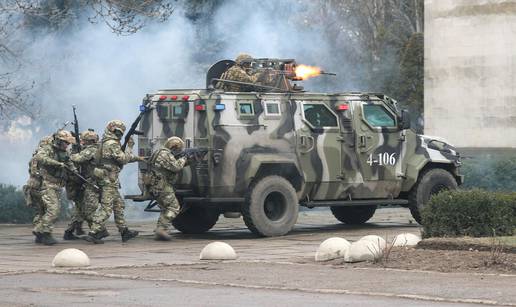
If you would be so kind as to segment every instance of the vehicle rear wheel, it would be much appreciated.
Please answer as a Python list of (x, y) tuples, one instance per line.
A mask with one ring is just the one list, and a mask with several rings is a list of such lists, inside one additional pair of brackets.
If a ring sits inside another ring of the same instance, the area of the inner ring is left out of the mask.
[(178, 230), (183, 233), (188, 234), (198, 234), (203, 233), (211, 229), (216, 223), (220, 215), (219, 211), (215, 209), (197, 206), (189, 208), (182, 212), (172, 221), (172, 225)]
[(425, 172), (421, 175), (409, 195), (410, 210), (413, 217), (420, 225), (421, 223), (421, 211), (426, 203), (430, 200), (431, 196), (445, 190), (453, 190), (457, 189), (458, 185), (456, 180), (451, 173), (443, 169), (435, 168), (437, 169), (431, 169)]
[(242, 210), (243, 219), (248, 228), (254, 233), (261, 236), (279, 236), (287, 234), (294, 226), (297, 220), (299, 207), (297, 195), (295, 189), (285, 178), (278, 176), (267, 176), (251, 186)]
[(371, 205), (369, 206), (348, 206), (350, 207), (342, 206), (337, 206), (331, 207), (332, 214), (340, 221), (346, 224), (355, 225), (362, 224), (369, 220), (374, 214), (377, 206)]

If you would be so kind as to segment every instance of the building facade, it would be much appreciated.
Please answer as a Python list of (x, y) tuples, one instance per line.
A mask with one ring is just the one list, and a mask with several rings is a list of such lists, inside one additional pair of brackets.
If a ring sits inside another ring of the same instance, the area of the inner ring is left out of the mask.
[(454, 145), (461, 148), (516, 148), (516, 1), (486, 0), (425, 0), (425, 134), (444, 137)]

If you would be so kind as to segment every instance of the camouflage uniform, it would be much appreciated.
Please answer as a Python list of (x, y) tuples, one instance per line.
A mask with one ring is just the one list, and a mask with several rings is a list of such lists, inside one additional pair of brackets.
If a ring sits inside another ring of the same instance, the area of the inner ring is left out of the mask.
[(125, 130), (125, 125), (120, 121), (117, 120), (109, 122), (96, 155), (96, 161), (97, 167), (93, 170), (97, 183), (100, 188), (100, 208), (94, 216), (88, 240), (97, 243), (102, 243), (100, 240), (105, 236), (106, 232), (105, 224), (113, 212), (116, 225), (122, 236), (124, 242), (138, 234), (139, 233), (128, 230), (124, 215), (125, 204), (119, 192), (120, 185), (119, 180), (119, 174), (125, 164), (142, 160), (131, 153), (134, 142), (128, 146), (126, 152), (122, 152), (120, 140)]
[[(235, 64), (226, 71), (221, 75), (220, 79), (227, 80), (242, 82), (251, 83), (257, 83), (261, 75), (257, 73), (253, 74), (248, 73), (243, 66), (243, 61), (248, 60), (253, 58), (246, 54), (241, 54), (235, 59)], [(217, 82), (216, 88), (222, 89), (226, 91), (233, 92), (247, 91), (249, 87), (244, 85), (237, 84), (226, 82)]]
[(40, 192), (42, 181), (42, 179), (37, 166), (38, 165), (34, 157), (42, 147), (47, 146), (51, 146), (52, 140), (52, 136), (47, 136), (39, 141), (38, 148), (34, 152), (30, 161), (29, 162), (29, 178), (26, 185), (23, 186), (24, 195), (27, 206), (35, 209), (36, 211), (35, 215), (33, 219), (33, 224), (35, 227), (37, 223), (38, 224), (42, 214), (41, 198)]
[(187, 161), (185, 157), (177, 159), (173, 155), (172, 150), (181, 150), (184, 145), (183, 141), (177, 137), (170, 137), (164, 145), (164, 146), (152, 155), (149, 164), (151, 171), (151, 181), (150, 192), (156, 199), (161, 210), (155, 232), (157, 240), (170, 240), (168, 230), (172, 220), (179, 214), (180, 209), (180, 205), (175, 195), (175, 191), (172, 184), (175, 180), (176, 174), (182, 170)]
[[(75, 181), (69, 181), (74, 183), (70, 185), (77, 193), (71, 197), (75, 204), (75, 211), (72, 216), (68, 230), (71, 235), (67, 236), (73, 239), (73, 231), (80, 229), (83, 221), (87, 222), (89, 227), (91, 227), (93, 220), (93, 216), (99, 205), (99, 191), (91, 185)], [(71, 155), (70, 159), (81, 171), (82, 176), (89, 181), (93, 181), (93, 171), (95, 167), (95, 161), (98, 145), (98, 137), (96, 133), (90, 130), (81, 133), (81, 141), (84, 146), (80, 152)], [(81, 234), (78, 230), (77, 234)]]
[(35, 219), (35, 226), (34, 231), (37, 237), (40, 236), (42, 242), (49, 245), (57, 243), (51, 236), (53, 225), (59, 213), (59, 194), (67, 179), (67, 172), (64, 167), (74, 169), (73, 165), (69, 160), (69, 156), (66, 149), (69, 144), (75, 142), (70, 133), (62, 130), (55, 134), (51, 145), (46, 145), (39, 148), (33, 159), (37, 165), (37, 170), (41, 178), (41, 185), (38, 197), (41, 201), (40, 205), (39, 214)]

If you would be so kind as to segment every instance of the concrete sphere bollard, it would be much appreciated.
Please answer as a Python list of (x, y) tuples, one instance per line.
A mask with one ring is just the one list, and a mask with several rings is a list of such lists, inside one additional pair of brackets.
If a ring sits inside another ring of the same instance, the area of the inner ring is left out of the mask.
[(61, 251), (55, 256), (52, 262), (52, 266), (57, 267), (84, 267), (90, 265), (90, 260), (88, 256), (82, 251), (78, 249), (73, 248), (69, 248)]
[(404, 233), (397, 235), (392, 242), (392, 245), (396, 247), (412, 246), (416, 246), (421, 240), (422, 239), (418, 236), (410, 233)]
[(352, 243), (346, 253), (344, 260), (346, 262), (372, 261), (380, 258), (383, 254), (383, 250), (379, 248), (378, 244), (371, 241), (365, 240), (361, 240)]
[(378, 244), (379, 249), (383, 251), (386, 247), (386, 240), (379, 236), (375, 235), (367, 235), (363, 237), (358, 241), (369, 241), (375, 243), (377, 246)]
[(200, 260), (235, 260), (237, 257), (235, 250), (228, 244), (223, 242), (212, 242), (203, 248), (200, 254)]
[(344, 257), (346, 252), (351, 244), (345, 239), (338, 237), (332, 237), (322, 242), (316, 252), (315, 257), (315, 261), (326, 261), (338, 258)]

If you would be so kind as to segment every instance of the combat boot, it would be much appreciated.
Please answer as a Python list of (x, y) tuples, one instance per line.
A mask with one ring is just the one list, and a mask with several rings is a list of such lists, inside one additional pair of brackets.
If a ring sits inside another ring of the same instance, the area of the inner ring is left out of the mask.
[(155, 229), (155, 240), (160, 241), (169, 241), (172, 239), (169, 233), (164, 229), (159, 228), (161, 229)]
[(76, 236), (73, 233), (73, 229), (71, 230), (67, 229), (64, 233), (63, 238), (65, 240), (76, 240), (80, 238)]
[(82, 227), (83, 226), (83, 222), (76, 222), (75, 225), (75, 234), (79, 236), (84, 235), (85, 233)]
[(124, 228), (121, 232), (122, 242), (126, 242), (131, 239), (136, 237), (139, 233), (138, 231), (129, 230), (128, 228)]
[(97, 237), (99, 237), (101, 239), (105, 238), (111, 235), (110, 234), (107, 230), (108, 229), (104, 228), (102, 230), (97, 233)]
[(35, 243), (42, 243), (42, 237), (41, 239), (42, 234), (38, 232), (34, 231), (32, 231), (33, 235), (35, 235)]
[(43, 243), (45, 245), (53, 245), (57, 243), (57, 242), (52, 236), (50, 233), (42, 233), (41, 238), (41, 243)]
[(80, 238), (76, 237), (73, 233), (75, 229), (75, 223), (74, 223), (68, 227), (65, 231), (63, 237), (64, 240), (76, 240)]
[(90, 232), (89, 233), (87, 236), (83, 237), (83, 239), (89, 242), (91, 242), (95, 244), (103, 244), (104, 242), (103, 240), (102, 242), (101, 232), (96, 233)]

